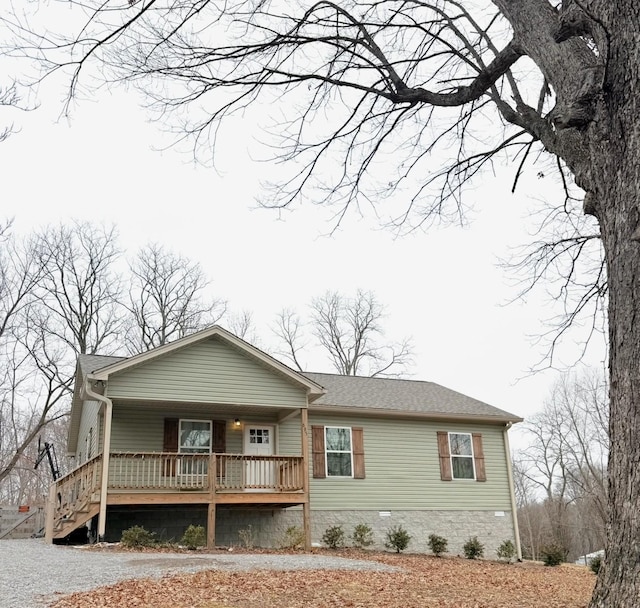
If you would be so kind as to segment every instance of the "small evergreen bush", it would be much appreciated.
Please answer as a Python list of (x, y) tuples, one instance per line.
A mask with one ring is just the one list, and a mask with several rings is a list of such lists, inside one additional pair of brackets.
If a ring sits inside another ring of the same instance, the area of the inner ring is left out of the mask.
[(355, 547), (360, 548), (364, 548), (369, 546), (373, 544), (373, 531), (371, 527), (365, 524), (359, 524), (355, 526), (354, 531), (351, 538)]
[(543, 562), (545, 566), (551, 566), (549, 567), (557, 566), (564, 562), (566, 557), (566, 551), (558, 545), (552, 544), (546, 546), (541, 549), (540, 554)]
[(185, 531), (180, 543), (182, 545), (189, 549), (193, 550), (206, 545), (206, 538), (204, 526), (189, 525)]
[(516, 553), (516, 549), (514, 543), (510, 540), (504, 540), (501, 544), (497, 550), (497, 555), (499, 559), (505, 559), (509, 561), (514, 557)]
[(389, 549), (393, 549), (398, 553), (407, 548), (409, 544), (411, 537), (405, 529), (401, 526), (395, 526), (387, 531), (386, 538), (385, 547)]
[(344, 547), (345, 534), (341, 526), (333, 526), (326, 529), (322, 537), (322, 541), (328, 548), (332, 549), (336, 549)]
[(435, 534), (431, 534), (428, 538), (428, 545), (433, 554), (438, 557), (447, 551), (448, 542), (446, 538), (440, 536)]
[(304, 546), (305, 541), (305, 537), (304, 532), (300, 527), (296, 526), (290, 526), (286, 530), (282, 539), (280, 543), (280, 547), (284, 549), (295, 549)]
[(477, 559), (483, 557), (484, 553), (484, 546), (478, 539), (476, 535), (467, 541), (463, 546), (463, 550), (464, 554), (467, 559)]
[(145, 529), (144, 527), (135, 525), (123, 531), (121, 539), (121, 543), (124, 547), (133, 548), (147, 547), (152, 546), (155, 542), (154, 538), (155, 534)]
[(597, 575), (598, 574), (602, 564), (602, 557), (598, 555), (589, 560), (589, 567), (593, 573)]

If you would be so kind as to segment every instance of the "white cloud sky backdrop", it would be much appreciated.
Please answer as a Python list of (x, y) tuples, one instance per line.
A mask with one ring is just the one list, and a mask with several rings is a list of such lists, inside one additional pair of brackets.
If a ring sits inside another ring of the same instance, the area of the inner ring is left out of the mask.
[[(228, 300), (231, 311), (251, 310), (263, 347), (274, 343), (269, 328), (277, 311), (286, 305), (302, 312), (311, 298), (333, 289), (350, 295), (358, 288), (375, 292), (388, 311), (385, 326), (390, 340), (411, 337), (416, 351), (412, 378), (434, 381), (522, 416), (528, 416), (541, 406), (557, 373), (550, 371), (530, 376), (526, 372), (539, 361), (543, 351), (530, 338), (545, 330), (542, 321), (555, 313), (542, 294), (505, 307), (517, 291), (496, 261), (529, 237), (528, 209), (533, 198), (562, 195), (548, 180), (525, 174), (516, 195), (509, 193), (514, 166), (467, 193), (466, 202), (475, 209), (466, 227), (435, 228), (398, 238), (380, 227), (373, 213), (364, 208), (364, 218), (352, 212), (331, 237), (330, 209), (309, 204), (283, 213), (255, 208), (260, 191), (259, 179), (269, 175), (269, 165), (255, 163), (254, 134), (238, 120), (234, 125), (238, 132), (220, 142), (218, 172), (194, 163), (191, 154), (171, 149), (159, 153), (151, 148), (166, 146), (170, 141), (139, 107), (137, 95), (122, 91), (102, 95), (99, 102), (82, 101), (70, 120), (54, 121), (60, 109), (55, 95), (49, 95), (35, 112), (12, 114), (21, 131), (0, 146), (0, 168), (2, 180), (0, 217), (15, 217), (15, 228), (20, 234), (49, 223), (79, 219), (117, 224), (125, 253), (133, 254), (151, 240), (199, 262), (212, 280), (211, 293)], [(588, 352), (587, 362), (599, 366), (605, 357), (601, 339)], [(323, 360), (311, 356), (307, 359), (309, 371), (330, 371)], [(566, 362), (579, 346), (566, 343)]]

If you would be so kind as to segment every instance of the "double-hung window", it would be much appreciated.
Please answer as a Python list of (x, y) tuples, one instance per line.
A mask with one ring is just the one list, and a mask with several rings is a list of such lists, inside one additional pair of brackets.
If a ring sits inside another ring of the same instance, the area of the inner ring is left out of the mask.
[[(194, 420), (182, 419), (179, 421), (178, 446), (178, 451), (182, 454), (210, 454), (212, 445), (212, 422), (204, 420)], [(180, 474), (206, 474), (207, 470), (208, 459), (204, 458), (200, 459), (189, 457), (181, 459)]]
[(475, 473), (472, 435), (469, 433), (457, 433), (451, 432), (448, 434), (451, 463), (451, 470), (453, 479), (468, 479), (473, 480), (476, 478)]
[(332, 427), (326, 426), (325, 431), (326, 471), (326, 477), (353, 477), (352, 457), (353, 459), (351, 427)]

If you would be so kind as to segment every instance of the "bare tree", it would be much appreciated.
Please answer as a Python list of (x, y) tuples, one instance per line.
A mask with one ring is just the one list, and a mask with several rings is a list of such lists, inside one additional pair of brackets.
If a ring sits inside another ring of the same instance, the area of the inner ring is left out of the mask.
[(225, 324), (232, 333), (255, 346), (258, 346), (260, 342), (260, 338), (257, 333), (252, 312), (248, 310), (243, 310), (238, 313), (230, 313), (225, 316)]
[(42, 262), (37, 255), (32, 243), (18, 241), (11, 233), (12, 222), (10, 221), (0, 226), (0, 342), (6, 339), (10, 335), (14, 335), (17, 330), (17, 320), (24, 310), (33, 299), (35, 290), (41, 280), (44, 273)]
[(537, 483), (533, 482), (529, 473), (529, 463), (522, 460), (520, 454), (512, 454), (513, 467), (514, 489), (518, 513), (518, 518), (523, 554), (528, 559), (537, 560), (540, 554), (540, 550), (546, 541), (545, 532), (546, 518), (540, 503)]
[(199, 264), (171, 252), (155, 243), (142, 248), (130, 265), (132, 276), (129, 309), (132, 321), (128, 331), (126, 341), (128, 349), (133, 353), (139, 352), (159, 346), (215, 323), (224, 315), (226, 308), (226, 301), (208, 297), (204, 294), (209, 282)]
[(319, 346), (328, 357), (335, 372), (345, 375), (355, 375), (397, 377), (405, 374), (412, 361), (412, 351), (409, 339), (399, 343), (385, 341), (382, 326), (385, 310), (372, 292), (358, 290), (353, 298), (332, 291), (312, 300), (310, 320), (306, 325), (292, 309), (283, 309), (277, 316), (275, 332), (285, 346), (278, 352), (303, 372), (301, 353), (310, 340), (303, 336), (305, 326), (309, 327)]
[[(339, 217), (357, 200), (377, 200), (404, 187), (412, 189), (408, 210), (397, 218), (400, 223), (413, 216), (420, 225), (439, 217), (461, 218), (464, 185), (500, 156), (518, 160), (517, 172), (547, 153), (557, 158), (561, 172), (585, 192), (583, 207), (602, 243), (607, 274), (610, 387), (609, 529), (605, 563), (600, 572), (591, 607), (633, 607), (640, 592), (640, 545), (633, 540), (640, 536), (638, 466), (640, 447), (640, 381), (640, 324), (634, 322), (640, 307), (640, 184), (637, 178), (640, 164), (640, 77), (636, 69), (640, 48), (640, 13), (634, 0), (499, 0), (466, 4), (458, 0), (349, 2), (339, 5), (326, 0), (296, 5), (248, 0), (230, 4), (201, 0), (144, 0), (114, 5), (96, 0), (59, 2), (78, 7), (84, 23), (69, 37), (47, 32), (21, 47), (43, 61), (50, 71), (71, 68), (71, 96), (92, 64), (113, 69), (108, 77), (148, 81), (151, 98), (164, 111), (175, 109), (188, 120), (187, 129), (211, 149), (221, 120), (233, 112), (246, 110), (259, 98), (262, 109), (281, 100), (278, 127), (292, 174), (280, 187), (277, 203), (285, 206), (309, 193), (317, 201), (334, 201)], [(10, 23), (17, 34), (24, 33), (23, 19)], [(433, 152), (439, 154), (436, 167), (429, 162)], [(493, 124), (489, 133), (484, 127), (488, 118)]]
[(120, 279), (113, 267), (120, 254), (116, 246), (117, 234), (115, 227), (98, 227), (87, 222), (75, 222), (69, 225), (47, 228), (35, 237), (35, 244), (44, 273), (40, 288), (40, 305), (31, 311), (29, 322), (37, 333), (47, 336), (47, 343), (56, 338), (68, 347), (72, 355), (70, 359), (75, 363), (75, 355), (93, 353), (111, 354), (118, 346), (118, 337), (121, 330), (122, 309), (119, 303), (121, 295)]
[[(3, 485), (8, 478), (15, 475), (17, 469), (23, 473), (29, 470), (34, 477), (33, 442), (50, 423), (60, 420), (66, 415), (71, 384), (71, 377), (61, 379), (59, 360), (47, 361), (42, 358), (43, 353), (47, 353), (46, 349), (36, 354), (20, 347), (19, 343), (13, 343), (11, 353), (3, 353), (4, 374), (0, 380), (2, 384), (0, 406), (0, 478), (0, 495), (7, 493)], [(28, 485), (23, 479), (22, 486)]]
[(46, 272), (44, 262), (33, 240), (18, 240), (10, 231), (10, 221), (0, 231), (1, 246), (0, 251), (0, 485), (9, 476), (21, 460), (28, 446), (42, 429), (60, 414), (57, 410), (60, 394), (51, 383), (52, 378), (40, 377), (28, 350), (23, 346), (28, 334), (25, 322), (30, 310), (39, 302), (38, 291)]
[(95, 227), (85, 222), (45, 229), (11, 248), (3, 266), (5, 270), (0, 308), (4, 315), (5, 335), (1, 336), (4, 371), (2, 378), (0, 422), (3, 427), (3, 441), (0, 451), (0, 484), (18, 470), (25, 472), (25, 455), (33, 452), (32, 444), (49, 424), (62, 419), (67, 413), (76, 359), (79, 353), (108, 352), (116, 347), (122, 316), (118, 311), (118, 280), (112, 269), (118, 254), (115, 244), (115, 230)]
[(283, 346), (277, 350), (277, 354), (283, 357), (299, 371), (305, 371), (306, 366), (301, 359), (302, 354), (309, 342), (304, 336), (304, 323), (298, 313), (294, 310), (290, 308), (284, 308), (276, 315), (275, 325), (273, 331)]
[(565, 374), (560, 377), (542, 411), (525, 423), (530, 445), (516, 456), (517, 470), (521, 486), (527, 488), (529, 501), (537, 495), (542, 500), (536, 501), (544, 507), (546, 525), (549, 530), (549, 541), (561, 547), (568, 554), (572, 549), (579, 554), (587, 552), (585, 547), (599, 549), (604, 545), (606, 527), (608, 426), (607, 387), (601, 373), (587, 368), (579, 373)]

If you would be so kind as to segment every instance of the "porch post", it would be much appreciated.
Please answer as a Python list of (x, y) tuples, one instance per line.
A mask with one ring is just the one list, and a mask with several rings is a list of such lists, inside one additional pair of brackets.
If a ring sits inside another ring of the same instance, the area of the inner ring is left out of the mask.
[(46, 505), (45, 516), (45, 540), (48, 544), (53, 542), (54, 524), (56, 505), (56, 495), (57, 483), (54, 481), (50, 486)]
[(310, 552), (311, 548), (310, 506), (309, 487), (309, 467), (308, 458), (309, 450), (308, 427), (308, 408), (301, 408), (301, 448), (303, 460), (303, 491), (304, 495), (303, 512), (303, 526), (305, 541), (305, 550)]
[(216, 498), (215, 494), (216, 484), (216, 454), (212, 453), (210, 457), (208, 474), (209, 496), (207, 522), (207, 548), (212, 550), (215, 546), (215, 534), (216, 512)]

